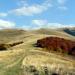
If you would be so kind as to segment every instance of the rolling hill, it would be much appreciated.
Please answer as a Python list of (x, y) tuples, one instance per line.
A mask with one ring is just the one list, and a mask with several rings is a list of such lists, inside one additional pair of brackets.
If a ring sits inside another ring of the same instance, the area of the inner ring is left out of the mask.
[(75, 36), (72, 36), (72, 34), (70, 34), (65, 31), (64, 30), (63, 28), (59, 29), (46, 29), (42, 28), (40, 29), (31, 31), (32, 33), (37, 34), (41, 34), (50, 35), (57, 36), (70, 39), (73, 40), (71, 39), (75, 39)]
[(59, 30), (62, 31), (75, 37), (75, 27), (71, 28), (63, 28)]
[(0, 43), (8, 44), (12, 44), (16, 43), (20, 41), (24, 42), (23, 43), (15, 45), (14, 46), (9, 48), (6, 50), (0, 51), (0, 75), (54, 75), (52, 74), (61, 75), (68, 75), (66, 74), (70, 75), (72, 75), (70, 74), (75, 75), (75, 59), (74, 57), (59, 53), (55, 52), (47, 52), (43, 50), (45, 49), (35, 47), (34, 45), (37, 41), (39, 39), (49, 36), (49, 37), (51, 36), (55, 37), (56, 36), (61, 37), (72, 40), (75, 40), (75, 37), (71, 34), (69, 34), (61, 29), (62, 30), (56, 29), (57, 30), (47, 29), (41, 29), (28, 31), (24, 30), (16, 29), (7, 29), (5, 30), (0, 30)]

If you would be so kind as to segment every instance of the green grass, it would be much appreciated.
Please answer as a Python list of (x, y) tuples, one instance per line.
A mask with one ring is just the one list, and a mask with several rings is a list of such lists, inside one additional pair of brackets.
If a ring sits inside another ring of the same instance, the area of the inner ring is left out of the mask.
[(4, 73), (4, 75), (22, 75), (23, 73), (23, 69), (22, 71), (21, 64), (22, 60), (19, 62), (14, 66), (7, 69)]

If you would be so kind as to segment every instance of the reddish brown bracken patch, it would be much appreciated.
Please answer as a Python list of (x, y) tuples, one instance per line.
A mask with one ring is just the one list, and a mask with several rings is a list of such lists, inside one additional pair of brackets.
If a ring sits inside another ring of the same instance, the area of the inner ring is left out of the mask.
[(62, 53), (66, 53), (70, 54), (75, 55), (75, 41), (68, 40), (63, 38), (55, 37), (45, 37), (45, 38), (38, 40), (37, 41), (36, 45), (38, 46), (36, 47), (46, 48), (50, 51), (51, 50), (57, 51), (61, 51)]

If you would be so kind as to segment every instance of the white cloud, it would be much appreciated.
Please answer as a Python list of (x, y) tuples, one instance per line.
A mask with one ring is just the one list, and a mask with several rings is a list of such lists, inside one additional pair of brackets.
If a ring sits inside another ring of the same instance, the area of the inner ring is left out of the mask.
[(57, 0), (59, 4), (64, 5), (65, 4), (67, 0)]
[[(42, 13), (46, 11), (50, 8), (54, 6), (55, 6), (55, 0), (44, 0), (44, 2), (40, 4), (29, 4), (28, 5), (27, 0), (21, 0), (17, 3), (19, 7), (11, 10), (10, 12), (9, 10), (9, 13), (13, 13), (19, 16), (33, 16), (33, 15)], [(57, 2), (57, 8), (61, 9), (62, 10), (67, 10), (67, 8), (65, 4), (66, 4), (67, 0), (56, 0)]]
[(69, 9), (65, 6), (59, 6), (58, 8), (62, 10), (66, 10)]
[(69, 25), (57, 23), (48, 23), (47, 27), (48, 25), (48, 27), (53, 29), (56, 28), (60, 28), (71, 27), (75, 27), (74, 25), (70, 24)]
[[(54, 23), (50, 23), (45, 20), (32, 20), (32, 24), (35, 25), (36, 28), (52, 28), (50, 29), (60, 28), (71, 27), (75, 27), (75, 25), (71, 24), (67, 25), (66, 24)], [(45, 21), (46, 21), (46, 22), (45, 23)]]
[(68, 8), (66, 5), (67, 0), (57, 0), (58, 4), (58, 8), (62, 10), (67, 10)]
[[(50, 2), (50, 0), (46, 0), (45, 2), (40, 5), (38, 4), (32, 5), (28, 5), (28, 4), (16, 9), (14, 9), (11, 11), (9, 12), (15, 13), (17, 15), (23, 15), (28, 16), (41, 13), (44, 11), (46, 11), (49, 7), (53, 7), (52, 6)], [(25, 4), (26, 4), (26, 3), (25, 2)]]
[(47, 20), (43, 20), (39, 19), (41, 20), (32, 20), (32, 23), (37, 25), (38, 26), (42, 26), (47, 24)]
[(16, 4), (19, 6), (27, 6), (28, 4), (26, 0), (21, 0)]
[(0, 29), (11, 28), (15, 27), (17, 25), (13, 22), (12, 22), (0, 19)]
[(9, 14), (6, 13), (0, 13), (0, 17), (5, 17)]

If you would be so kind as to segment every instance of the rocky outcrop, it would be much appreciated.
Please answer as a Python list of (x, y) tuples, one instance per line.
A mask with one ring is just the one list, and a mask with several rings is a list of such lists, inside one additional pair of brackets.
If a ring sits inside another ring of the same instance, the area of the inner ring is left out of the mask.
[(59, 51), (63, 53), (66, 53), (75, 55), (75, 41), (68, 40), (63, 38), (55, 37), (48, 37), (38, 40), (37, 41), (36, 46), (38, 47), (47, 48), (49, 52), (51, 50), (57, 51), (59, 52)]

